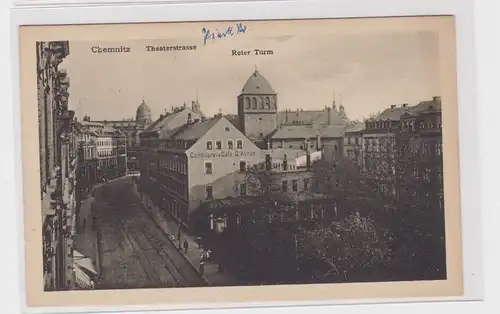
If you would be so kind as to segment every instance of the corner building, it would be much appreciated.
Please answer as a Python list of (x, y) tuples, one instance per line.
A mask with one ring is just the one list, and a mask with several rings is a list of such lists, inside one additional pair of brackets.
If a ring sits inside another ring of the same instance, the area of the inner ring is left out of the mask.
[(247, 166), (264, 160), (262, 150), (243, 134), (230, 122), (222, 116), (218, 116), (212, 119), (191, 121), (169, 132), (162, 133), (156, 141), (157, 147), (157, 161), (151, 159), (149, 176), (151, 190), (156, 196), (156, 201), (160, 203), (164, 210), (172, 214), (179, 222), (187, 227), (193, 227), (190, 223), (190, 216), (203, 202), (214, 199), (223, 199), (240, 195), (246, 195), (245, 180), (245, 171)]

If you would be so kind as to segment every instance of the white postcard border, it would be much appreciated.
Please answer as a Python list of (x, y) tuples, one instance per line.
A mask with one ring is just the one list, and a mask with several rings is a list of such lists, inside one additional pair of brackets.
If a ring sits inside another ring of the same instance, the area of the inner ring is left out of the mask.
[[(182, 3), (135, 5), (133, 9), (123, 5), (81, 7), (73, 6), (54, 8), (17, 8), (12, 11), (11, 20), (12, 31), (13, 97), (14, 122), (16, 126), (15, 153), (18, 161), (15, 166), (18, 208), (18, 227), (21, 243), (23, 239), (22, 181), (20, 108), (19, 55), (18, 27), (22, 25), (50, 25), (104, 23), (134, 23), (147, 22), (273, 19), (369, 17), (386, 16), (442, 15), (454, 15), (456, 19), (459, 122), (459, 143), (460, 159), (463, 268), (464, 297), (458, 298), (450, 298), (438, 300), (483, 300), (483, 286), (481, 252), (481, 220), (478, 202), (480, 198), (479, 174), (476, 170), (479, 161), (477, 140), (476, 76), (473, 40), (473, 4), (471, 0), (432, 0), (410, 1), (386, 0), (318, 0), (316, 1), (288, 1), (196, 3)], [(239, 304), (235, 305), (227, 304), (217, 306), (226, 308), (230, 307), (336, 304), (356, 304), (388, 301), (384, 300), (365, 300), (344, 302), (339, 300), (326, 303), (311, 302), (289, 303)], [(204, 306), (199, 304), (195, 306), (173, 305), (150, 307), (134, 307), (134, 310), (205, 308), (215, 308), (214, 304)], [(26, 305), (24, 265), (25, 261), (23, 247), (19, 246), (20, 259), (23, 263), (20, 274), (23, 290), (22, 301)], [(35, 311), (68, 312), (67, 308), (24, 308), (31, 312)], [(94, 311), (98, 309), (75, 308), (74, 311)], [(132, 308), (125, 307), (111, 309), (115, 311), (126, 311)]]

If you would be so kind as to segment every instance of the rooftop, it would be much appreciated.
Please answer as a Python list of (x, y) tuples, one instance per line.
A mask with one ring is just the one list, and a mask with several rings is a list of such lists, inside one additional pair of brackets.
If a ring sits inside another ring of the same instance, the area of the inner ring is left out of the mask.
[(207, 133), (213, 126), (223, 118), (222, 116), (218, 116), (213, 118), (198, 122), (188, 123), (174, 129), (170, 132), (169, 136), (177, 140), (197, 140)]
[(327, 125), (319, 127), (314, 127), (310, 125), (285, 125), (278, 129), (271, 137), (273, 139), (283, 139), (304, 138), (302, 139), (310, 138), (314, 138), (319, 135), (323, 138), (333, 138), (342, 137), (344, 134), (344, 125)]
[(276, 94), (276, 93), (266, 78), (256, 69), (252, 75), (248, 79), (245, 84), (241, 92), (242, 94), (261, 95), (272, 95)]

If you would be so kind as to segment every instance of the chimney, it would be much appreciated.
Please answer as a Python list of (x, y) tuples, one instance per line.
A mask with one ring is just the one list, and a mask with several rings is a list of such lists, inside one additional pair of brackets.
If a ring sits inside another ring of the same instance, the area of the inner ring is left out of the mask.
[(433, 98), (433, 102), (439, 104), (441, 104), (441, 96), (434, 96)]
[(408, 106), (408, 104), (406, 103), (402, 105), (403, 108), (407, 108)]
[(322, 147), (321, 140), (321, 136), (319, 132), (318, 132), (316, 136), (316, 140), (317, 144), (316, 142), (317, 145), (316, 150), (319, 151), (321, 150), (321, 145)]
[(285, 112), (285, 124), (288, 124), (288, 111), (290, 110), (286, 109)]
[(397, 108), (396, 107), (396, 105), (391, 105), (391, 109)]
[(332, 124), (332, 118), (331, 120), (332, 116), (331, 118), (332, 114), (332, 108), (328, 107), (327, 108), (327, 124), (330, 125)]

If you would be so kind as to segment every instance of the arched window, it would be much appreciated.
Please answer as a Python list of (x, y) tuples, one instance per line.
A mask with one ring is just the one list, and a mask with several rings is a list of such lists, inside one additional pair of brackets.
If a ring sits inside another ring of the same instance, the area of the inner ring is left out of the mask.
[(266, 97), (265, 100), (265, 107), (268, 109), (270, 109), (270, 101), (269, 97)]
[(259, 108), (262, 109), (264, 108), (264, 105), (262, 97), (259, 97), (258, 100)]
[(249, 109), (250, 107), (250, 101), (249, 97), (245, 97), (244, 101), (245, 105), (245, 108)]
[(252, 99), (252, 109), (257, 109), (257, 100), (254, 96)]

